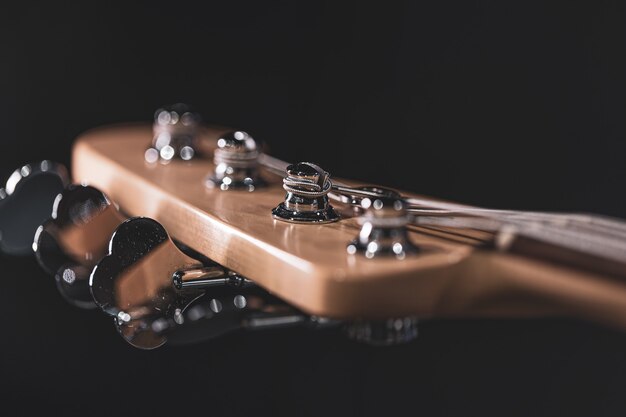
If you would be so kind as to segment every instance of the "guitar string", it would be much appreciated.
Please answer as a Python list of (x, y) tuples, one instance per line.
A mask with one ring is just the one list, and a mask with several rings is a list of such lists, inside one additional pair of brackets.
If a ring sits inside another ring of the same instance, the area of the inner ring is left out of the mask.
[[(597, 256), (606, 257), (623, 262), (626, 258), (626, 222), (604, 216), (573, 213), (561, 213), (539, 212), (492, 209), (439, 201), (434, 199), (410, 197), (404, 199), (409, 207), (408, 211), (416, 215), (414, 223), (423, 226), (439, 226), (470, 229), (484, 230), (503, 235), (519, 234), (556, 245), (587, 253), (592, 253)], [(335, 181), (332, 185), (333, 193), (328, 196), (337, 200), (340, 196), (349, 197), (365, 197), (374, 198), (380, 196), (376, 192), (360, 189)], [(273, 172), (284, 177), (284, 173), (289, 163), (265, 154), (261, 154), (259, 163)]]

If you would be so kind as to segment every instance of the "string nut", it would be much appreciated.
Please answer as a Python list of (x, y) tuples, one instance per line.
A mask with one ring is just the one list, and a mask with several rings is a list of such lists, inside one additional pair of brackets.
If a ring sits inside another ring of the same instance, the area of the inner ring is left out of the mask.
[(272, 214), (275, 219), (300, 224), (317, 224), (338, 221), (340, 217), (329, 203), (328, 194), (333, 186), (330, 180), (330, 174), (315, 164), (308, 162), (302, 162), (290, 165), (286, 169), (287, 176), (283, 179), (283, 187), (286, 192), (285, 200), (272, 210)]

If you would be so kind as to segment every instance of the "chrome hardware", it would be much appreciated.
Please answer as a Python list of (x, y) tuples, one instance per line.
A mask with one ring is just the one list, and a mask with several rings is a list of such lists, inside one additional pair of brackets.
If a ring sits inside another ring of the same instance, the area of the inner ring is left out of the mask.
[(110, 241), (110, 254), (102, 259), (95, 267), (90, 278), (91, 293), (97, 305), (106, 313), (114, 317), (114, 323), (118, 331), (129, 344), (142, 349), (154, 349), (169, 341), (176, 343), (188, 343), (210, 338), (238, 329), (256, 329), (303, 325), (314, 327), (326, 327), (338, 323), (331, 320), (308, 316), (285, 303), (247, 279), (216, 265), (207, 265), (182, 253), (174, 244), (163, 227), (154, 220), (146, 218), (132, 218), (120, 224)]
[(403, 259), (409, 254), (416, 253), (420, 250), (409, 241), (406, 227), (412, 218), (407, 211), (405, 202), (398, 198), (379, 197), (373, 199), (363, 198), (360, 205), (365, 211), (364, 215), (358, 218), (361, 228), (359, 236), (347, 246), (347, 252), (352, 255), (362, 252), (368, 259), (377, 256), (394, 256), (399, 259)]
[(174, 286), (177, 290), (181, 290), (195, 288), (205, 288), (228, 286), (235, 288), (245, 288), (255, 285), (251, 280), (242, 277), (231, 271), (227, 271), (223, 268), (218, 266), (210, 266), (206, 267), (181, 270), (175, 272), (172, 277)]
[(287, 177), (283, 179), (283, 187), (287, 193), (284, 201), (272, 210), (273, 217), (280, 220), (296, 223), (325, 223), (337, 221), (340, 217), (329, 203), (328, 196), (333, 184), (330, 180), (330, 174), (315, 164), (307, 162), (303, 162), (287, 166)]
[(91, 274), (89, 284), (94, 301), (104, 312), (114, 317), (117, 328), (127, 341), (135, 346), (147, 349), (155, 348), (165, 343), (165, 339), (148, 331), (147, 327), (154, 319), (164, 317), (176, 320), (180, 319), (182, 310), (192, 301), (202, 295), (202, 291), (195, 289), (176, 290), (173, 284), (173, 274), (179, 270), (203, 267), (200, 262), (183, 254), (176, 247), (163, 227), (156, 221), (146, 218), (132, 218), (122, 223), (115, 231), (109, 245), (109, 253), (96, 265)]
[(191, 160), (196, 154), (195, 140), (200, 123), (200, 117), (186, 104), (179, 103), (158, 109), (155, 113), (153, 127), (153, 138), (152, 145), (146, 151), (144, 155), (146, 162), (153, 163), (160, 161), (166, 163), (174, 159)]
[[(239, 291), (255, 285), (250, 281), (236, 275), (217, 266), (205, 266), (199, 261), (184, 254), (176, 247), (163, 227), (156, 221), (146, 218), (132, 218), (122, 223), (115, 232), (110, 243), (110, 254), (102, 259), (93, 270), (89, 283), (94, 301), (104, 312), (114, 317), (116, 326), (123, 337), (134, 346), (145, 349), (152, 349), (162, 345), (167, 339), (162, 333), (152, 329), (156, 324), (170, 321), (181, 325), (185, 319), (184, 312), (193, 301), (204, 295), (206, 288), (226, 287)], [(223, 308), (213, 303), (213, 307), (216, 313)], [(242, 301), (238, 299), (238, 304), (242, 306)]]
[(382, 320), (358, 320), (347, 324), (344, 330), (349, 338), (364, 343), (377, 346), (387, 346), (400, 344), (409, 342), (417, 338), (418, 334), (418, 321), (416, 317), (409, 317), (388, 319)]
[(217, 147), (214, 152), (214, 157), (215, 171), (207, 179), (206, 183), (207, 187), (212, 188), (216, 187), (222, 190), (242, 190), (253, 191), (260, 186), (266, 184), (259, 175), (258, 160), (260, 153), (260, 145), (249, 134), (243, 131), (231, 131), (221, 136), (217, 142)]
[(67, 171), (63, 165), (49, 161), (25, 165), (14, 171), (8, 180), (5, 187), (0, 189), (0, 252), (10, 255), (27, 255), (32, 253), (33, 236), (39, 225), (49, 217), (55, 199), (68, 183), (69, 179)]
[(252, 286), (244, 290), (225, 286), (216, 286), (182, 312), (178, 319), (172, 318), (159, 318), (149, 323), (149, 332), (164, 338), (171, 344), (186, 344), (200, 342), (239, 330), (249, 330), (253, 331), (299, 327), (322, 329), (336, 327), (340, 322), (334, 320), (313, 316), (309, 316), (286, 304), (257, 286)]
[(95, 308), (88, 284), (89, 276), (92, 269), (99, 260), (106, 255), (109, 241), (116, 227), (124, 220), (123, 216), (109, 200), (105, 194), (93, 187), (74, 184), (69, 186), (59, 194), (52, 207), (52, 217), (37, 229), (32, 245), (37, 261), (44, 270), (55, 276), (57, 287), (64, 298), (73, 305), (83, 308)]

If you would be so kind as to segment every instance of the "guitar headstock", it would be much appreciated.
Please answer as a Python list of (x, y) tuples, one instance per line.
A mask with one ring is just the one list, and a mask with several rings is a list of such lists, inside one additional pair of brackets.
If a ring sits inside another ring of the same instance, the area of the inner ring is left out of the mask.
[[(416, 337), (416, 319), (436, 317), (521, 317), (551, 315), (576, 315), (626, 328), (626, 290), (616, 277), (623, 277), (626, 248), (626, 225), (614, 219), (482, 209), (446, 202), (398, 190), (333, 177), (327, 168), (311, 162), (287, 163), (265, 154), (266, 146), (247, 131), (202, 125), (199, 116), (186, 106), (176, 105), (158, 109), (153, 124), (128, 124), (94, 129), (77, 138), (72, 155), (72, 185), (68, 185), (62, 169), (53, 169), (58, 186), (52, 189), (52, 218), (44, 223), (41, 216), (27, 217), (31, 223), (42, 224), (36, 232), (33, 247), (41, 266), (55, 277), (60, 291), (72, 304), (88, 308), (97, 306), (114, 318), (117, 329), (131, 345), (153, 349), (167, 340), (207, 338), (233, 329), (305, 324), (316, 328), (346, 322), (349, 336), (375, 343), (395, 343)], [(4, 203), (0, 199), (0, 210), (21, 211), (15, 195)]]
[[(73, 180), (90, 184), (104, 191), (130, 216), (145, 216), (158, 220), (176, 240), (214, 261), (253, 280), (281, 298), (311, 314), (334, 317), (383, 317), (412, 314), (431, 314), (436, 297), (432, 290), (443, 289), (452, 269), (460, 267), (473, 251), (473, 246), (443, 239), (407, 229), (406, 211), (393, 207), (403, 203), (390, 197), (373, 198), (370, 207), (331, 202), (323, 188), (330, 175), (313, 164), (303, 163), (291, 165), (284, 178), (265, 169), (255, 160), (256, 167), (224, 167), (223, 156), (216, 163), (212, 157), (197, 157), (190, 161), (179, 160), (146, 162), (143, 155), (153, 136), (151, 126), (128, 126), (96, 130), (79, 138), (74, 148), (73, 161)], [(209, 186), (217, 174), (230, 172), (234, 179), (238, 170), (252, 170), (264, 184), (253, 189)], [(202, 132), (201, 141), (219, 143), (222, 139), (219, 131), (207, 129)], [(396, 231), (397, 236), (379, 236), (372, 225), (386, 222), (384, 230)], [(353, 244), (368, 232), (376, 235), (370, 244)], [(432, 286), (426, 297), (423, 285)], [(361, 221), (370, 218), (367, 227)], [(392, 252), (395, 243), (398, 254)]]

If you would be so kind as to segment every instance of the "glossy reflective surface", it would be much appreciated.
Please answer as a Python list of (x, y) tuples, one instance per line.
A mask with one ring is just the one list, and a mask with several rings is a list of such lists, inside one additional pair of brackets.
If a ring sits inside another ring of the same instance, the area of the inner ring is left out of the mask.
[(313, 224), (326, 223), (337, 221), (340, 217), (329, 203), (327, 195), (333, 186), (330, 180), (330, 174), (315, 164), (307, 162), (301, 162), (287, 166), (286, 176), (283, 180), (283, 187), (286, 192), (285, 200), (272, 210), (272, 215), (275, 219), (295, 223)]
[(353, 255), (359, 253), (370, 259), (379, 256), (393, 256), (398, 259), (405, 259), (407, 255), (416, 254), (420, 250), (408, 239), (407, 226), (411, 218), (407, 211), (405, 202), (401, 199), (390, 196), (363, 198), (360, 204), (365, 213), (358, 220), (361, 224), (361, 229), (358, 238), (348, 244), (347, 249), (348, 254)]
[(156, 221), (146, 218), (132, 218), (121, 224), (115, 232), (110, 244), (110, 254), (101, 260), (95, 268), (90, 279), (91, 293), (97, 305), (105, 312), (114, 317), (120, 333), (132, 344), (138, 347), (147, 349), (157, 347), (165, 341), (151, 330), (152, 321), (162, 318), (175, 319), (188, 304), (204, 292), (195, 288), (178, 291), (174, 286), (173, 277), (178, 270), (185, 269), (198, 268), (202, 266), (200, 262), (184, 254), (178, 250), (163, 227)]
[(299, 326), (304, 326), (318, 329), (339, 325), (338, 321), (309, 316), (287, 304), (258, 286), (220, 285), (207, 290), (206, 294), (196, 300), (176, 318), (154, 320), (151, 330), (167, 338), (168, 343), (179, 344), (189, 344), (215, 338), (228, 333), (239, 330), (258, 330), (284, 328)]
[(102, 192), (93, 187), (80, 185), (70, 185), (59, 195), (54, 204), (51, 218), (37, 229), (33, 246), (39, 264), (49, 273), (55, 275), (58, 288), (63, 296), (73, 304), (83, 308), (94, 307), (88, 284), (89, 275), (95, 264), (108, 252), (108, 243), (115, 229), (124, 219), (117, 209)]
[(26, 165), (15, 171), (9, 178), (4, 188), (0, 188), (0, 251), (10, 255), (26, 255), (31, 253), (33, 238), (38, 226), (50, 216), (55, 199), (68, 183), (67, 170), (61, 165), (47, 160), (39, 163)]
[(253, 191), (257, 188), (266, 184), (259, 175), (258, 162), (261, 146), (253, 137), (246, 132), (242, 131), (232, 131), (221, 135), (217, 142), (217, 147), (214, 152), (214, 157), (215, 171), (206, 179), (206, 186), (209, 188), (218, 188), (223, 191), (232, 190), (240, 190)]

